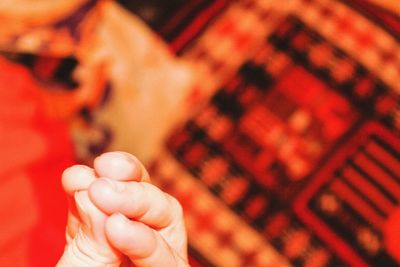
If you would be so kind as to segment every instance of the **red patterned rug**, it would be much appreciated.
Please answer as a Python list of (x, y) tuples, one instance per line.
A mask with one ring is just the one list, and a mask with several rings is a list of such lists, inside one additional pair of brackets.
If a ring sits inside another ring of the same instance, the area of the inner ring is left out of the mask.
[[(181, 51), (183, 58), (207, 66), (209, 73), (199, 85), (198, 91), (214, 91), (211, 97), (198, 108), (194, 115), (172, 134), (164, 153), (152, 168), (162, 186), (180, 199), (185, 208), (191, 246), (201, 258), (204, 266), (398, 266), (400, 259), (399, 243), (400, 239), (399, 213), (400, 193), (400, 119), (399, 114), (400, 73), (399, 16), (364, 1), (322, 1), (300, 0), (290, 2), (286, 8), (273, 1), (240, 1), (232, 3)], [(196, 15), (187, 29), (196, 26)], [(170, 44), (176, 50), (176, 37)]]

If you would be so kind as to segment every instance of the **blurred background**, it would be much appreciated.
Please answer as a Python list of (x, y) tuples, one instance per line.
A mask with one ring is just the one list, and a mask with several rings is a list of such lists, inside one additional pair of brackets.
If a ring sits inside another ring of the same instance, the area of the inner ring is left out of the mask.
[(154, 183), (179, 199), (184, 208), (189, 240), (191, 266), (263, 267), (300, 266), (308, 267), (359, 266), (400, 266), (400, 5), (397, 0), (192, 0), (152, 1), (50, 0), (31, 1), (23, 0), (3, 0), (0, 4), (0, 210), (0, 266), (54, 266), (63, 251), (67, 206), (60, 182), (61, 170), (75, 163), (92, 164), (93, 158), (106, 151), (121, 150), (136, 154), (149, 168)]

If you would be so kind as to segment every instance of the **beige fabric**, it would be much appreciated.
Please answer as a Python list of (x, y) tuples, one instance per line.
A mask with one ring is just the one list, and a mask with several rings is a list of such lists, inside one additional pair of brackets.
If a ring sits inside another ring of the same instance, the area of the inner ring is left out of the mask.
[(174, 57), (168, 50), (167, 46), (142, 22), (113, 2), (109, 2), (104, 8), (103, 20), (100, 26), (100, 42), (104, 45), (101, 52), (107, 62), (113, 87), (110, 102), (105, 108), (98, 110), (96, 116), (97, 122), (111, 127), (113, 134), (113, 141), (110, 150), (125, 150), (138, 156), (142, 161), (147, 162), (153, 157), (161, 145), (164, 138), (178, 116), (185, 97), (191, 89), (192, 72), (189, 67)]

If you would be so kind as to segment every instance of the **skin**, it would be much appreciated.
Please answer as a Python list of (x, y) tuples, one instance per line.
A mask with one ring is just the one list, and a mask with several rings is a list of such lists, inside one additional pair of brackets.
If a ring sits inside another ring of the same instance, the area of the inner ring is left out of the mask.
[(188, 266), (187, 255), (187, 241), (181, 206), (176, 199), (162, 191), (150, 183), (149, 175), (141, 163), (132, 155), (122, 152), (110, 152), (102, 155), (95, 159), (94, 169), (81, 165), (75, 165), (65, 170), (62, 177), (63, 187), (68, 197), (70, 206), (66, 231), (67, 245), (57, 267), (111, 267), (126, 266), (149, 267), (163, 266), (180, 267)]

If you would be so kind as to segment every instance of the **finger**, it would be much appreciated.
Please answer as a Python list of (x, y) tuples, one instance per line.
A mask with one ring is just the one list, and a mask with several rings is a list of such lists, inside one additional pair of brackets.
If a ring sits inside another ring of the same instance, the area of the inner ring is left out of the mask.
[(78, 212), (81, 219), (80, 231), (84, 237), (84, 242), (90, 242), (87, 244), (83, 244), (89, 248), (84, 247), (80, 249), (88, 249), (94, 251), (92, 258), (101, 260), (103, 262), (114, 263), (114, 265), (121, 262), (121, 253), (113, 248), (108, 241), (105, 232), (105, 224), (108, 217), (98, 209), (91, 201), (86, 190), (82, 191), (76, 192), (74, 197), (77, 207)]
[(157, 267), (161, 266), (168, 267), (185, 267), (189, 266), (165, 241), (157, 232), (146, 225), (139, 222), (131, 221), (121, 214), (114, 214), (107, 219), (105, 227), (106, 234), (108, 239), (113, 246), (129, 257), (132, 262), (138, 267)]
[(96, 176), (93, 169), (83, 165), (75, 165), (68, 168), (63, 172), (62, 177), (62, 185), (64, 190), (69, 196), (73, 196), (76, 191), (84, 190), (88, 188), (91, 183), (96, 180)]
[(105, 223), (107, 218), (105, 214), (98, 210), (91, 202), (86, 191), (75, 192), (74, 198), (76, 203), (78, 214), (81, 219), (78, 231), (67, 246), (61, 259), (57, 266), (67, 267), (76, 266), (85, 267), (104, 266), (117, 267), (121, 265), (122, 254), (110, 245), (105, 234)]
[(78, 214), (76, 205), (74, 197), (75, 192), (82, 190), (87, 189), (89, 186), (96, 178), (94, 170), (86, 166), (82, 165), (75, 165), (63, 171), (62, 178), (62, 184), (63, 188), (67, 195), (69, 207), (67, 222), (66, 233), (66, 239), (68, 244), (72, 238), (73, 239), (78, 231), (81, 222)]
[(130, 154), (125, 152), (109, 152), (101, 155), (94, 160), (94, 168), (99, 177), (105, 177), (116, 180), (123, 181), (149, 181), (149, 175), (144, 167), (137, 158)]
[(107, 241), (104, 232), (104, 227), (107, 216), (98, 209), (89, 199), (88, 193), (85, 189), (84, 191), (79, 191), (75, 193), (74, 197), (81, 223), (80, 227), (81, 227), (85, 235), (90, 238), (97, 243), (107, 245)]
[(139, 182), (123, 182), (102, 178), (91, 184), (89, 188), (89, 194), (90, 198), (97, 207), (105, 213), (110, 215), (119, 212), (132, 219), (138, 220), (143, 223), (155, 228), (161, 229), (182, 221), (183, 213), (182, 208), (177, 200), (171, 196), (163, 192), (155, 186), (149, 183)]

